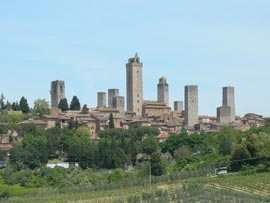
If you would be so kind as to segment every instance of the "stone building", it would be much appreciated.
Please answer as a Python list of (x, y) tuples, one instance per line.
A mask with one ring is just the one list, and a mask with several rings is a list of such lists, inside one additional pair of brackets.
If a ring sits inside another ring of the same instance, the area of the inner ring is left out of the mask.
[(183, 110), (183, 101), (174, 101), (174, 111), (177, 111), (182, 112)]
[(57, 81), (52, 81), (51, 84), (51, 88), (50, 92), (51, 96), (51, 108), (58, 108), (58, 103), (59, 105), (60, 100), (65, 98), (65, 85), (64, 81), (56, 80)]
[(136, 113), (136, 115), (141, 116), (142, 116), (143, 95), (143, 89), (142, 72), (142, 68), (143, 64), (140, 61), (140, 59), (136, 53), (134, 58), (130, 58), (127, 63), (126, 66), (126, 89), (127, 107), (127, 111)]
[(142, 116), (144, 117), (157, 116), (162, 115), (166, 115), (170, 114), (171, 108), (169, 107), (164, 103), (153, 101), (144, 101), (143, 107), (142, 110)]
[(97, 92), (97, 107), (106, 107), (106, 92)]
[(119, 96), (119, 89), (108, 89), (108, 107), (113, 107), (113, 97)]
[(185, 86), (185, 111), (184, 115), (185, 123), (185, 127), (189, 128), (193, 128), (196, 123), (197, 125), (198, 121), (198, 86), (194, 85), (188, 85), (190, 86)]
[(161, 77), (159, 80), (159, 82), (157, 86), (157, 101), (165, 104), (168, 106), (169, 104), (169, 89), (168, 84), (165, 77)]

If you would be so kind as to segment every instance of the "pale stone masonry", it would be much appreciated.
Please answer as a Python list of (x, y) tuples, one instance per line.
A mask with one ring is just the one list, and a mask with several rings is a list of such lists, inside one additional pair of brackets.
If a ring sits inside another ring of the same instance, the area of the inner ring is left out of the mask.
[(59, 105), (60, 100), (65, 98), (65, 85), (64, 81), (58, 80), (54, 81), (52, 81), (51, 84), (51, 88), (50, 92), (51, 96), (51, 108), (58, 108), (58, 103)]
[(231, 109), (231, 120), (232, 122), (235, 121), (235, 104), (234, 91), (234, 87), (228, 86), (227, 87), (223, 87), (223, 106), (229, 106)]
[(97, 92), (97, 107), (106, 107), (106, 92)]
[(182, 112), (183, 110), (183, 101), (174, 101), (174, 111), (177, 111)]
[(108, 107), (113, 107), (113, 97), (119, 96), (119, 89), (108, 89)]
[(165, 77), (161, 77), (159, 80), (159, 82), (157, 86), (157, 101), (163, 103), (167, 105), (169, 105), (169, 87)]
[(115, 96), (114, 98), (113, 96), (112, 103), (112, 107), (118, 110), (119, 110), (120, 115), (121, 115), (123, 116), (125, 112), (125, 100), (123, 96)]
[(234, 91), (234, 87), (226, 86), (228, 87), (223, 87), (223, 93), (222, 102), (222, 106), (217, 108), (217, 122), (220, 123), (230, 123), (235, 121), (235, 108)]
[(194, 126), (194, 125), (198, 123), (198, 86), (194, 85), (188, 85), (190, 86), (185, 86), (185, 112), (184, 116), (185, 120), (185, 126), (188, 128), (193, 128)]
[(141, 116), (142, 116), (143, 95), (143, 89), (142, 72), (142, 68), (143, 64), (140, 61), (140, 59), (136, 53), (134, 58), (130, 58), (127, 63), (126, 66), (126, 91), (127, 107), (127, 111), (136, 113), (136, 115)]

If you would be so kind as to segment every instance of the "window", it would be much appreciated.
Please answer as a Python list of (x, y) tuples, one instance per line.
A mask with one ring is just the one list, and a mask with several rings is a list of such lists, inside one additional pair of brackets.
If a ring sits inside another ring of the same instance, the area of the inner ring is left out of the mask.
[(139, 103), (139, 100), (137, 100), (137, 103)]

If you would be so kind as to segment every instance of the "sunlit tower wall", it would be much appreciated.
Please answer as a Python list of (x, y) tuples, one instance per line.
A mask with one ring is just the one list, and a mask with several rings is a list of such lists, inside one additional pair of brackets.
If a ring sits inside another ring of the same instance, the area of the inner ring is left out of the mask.
[(136, 115), (141, 116), (142, 116), (143, 95), (143, 88), (142, 73), (142, 69), (143, 65), (140, 61), (140, 59), (136, 53), (134, 58), (129, 58), (128, 63), (126, 65), (126, 91), (127, 107), (127, 111), (136, 113)]
[(194, 126), (194, 125), (198, 123), (198, 86), (194, 85), (188, 85), (190, 86), (185, 86), (185, 111), (184, 116), (185, 122), (185, 126), (189, 128), (193, 128)]
[(157, 101), (165, 104), (168, 106), (169, 104), (169, 87), (165, 77), (161, 77), (159, 80), (159, 82), (157, 86)]

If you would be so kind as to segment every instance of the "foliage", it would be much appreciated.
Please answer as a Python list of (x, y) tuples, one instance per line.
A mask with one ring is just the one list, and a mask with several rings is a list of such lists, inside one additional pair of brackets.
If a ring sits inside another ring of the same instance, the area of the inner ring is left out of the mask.
[(165, 171), (165, 166), (163, 160), (162, 162), (161, 153), (159, 152), (155, 152), (151, 154), (151, 160), (150, 158), (151, 166), (151, 175), (156, 176), (161, 176)]
[(114, 123), (113, 115), (114, 114), (110, 113), (109, 120), (109, 127), (110, 129), (115, 128)]
[(44, 99), (36, 99), (38, 100), (34, 101), (34, 110), (36, 114), (41, 115), (49, 114), (50, 113), (49, 106), (49, 102)]
[(63, 111), (67, 111), (69, 108), (68, 103), (66, 98), (62, 98), (64, 99), (61, 99), (58, 105), (58, 107), (63, 113)]
[(81, 114), (88, 114), (89, 113), (89, 109), (86, 104), (84, 104), (82, 109)]
[(157, 139), (153, 136), (149, 136), (145, 138), (141, 143), (141, 149), (142, 153), (144, 153), (150, 155), (159, 150), (159, 147)]
[(24, 114), (25, 112), (25, 114), (30, 112), (29, 106), (27, 102), (27, 99), (24, 97), (23, 96), (20, 100), (19, 105), (20, 109)]
[(72, 100), (70, 104), (70, 110), (80, 110), (81, 108), (79, 100), (77, 97), (78, 96), (73, 96)]

